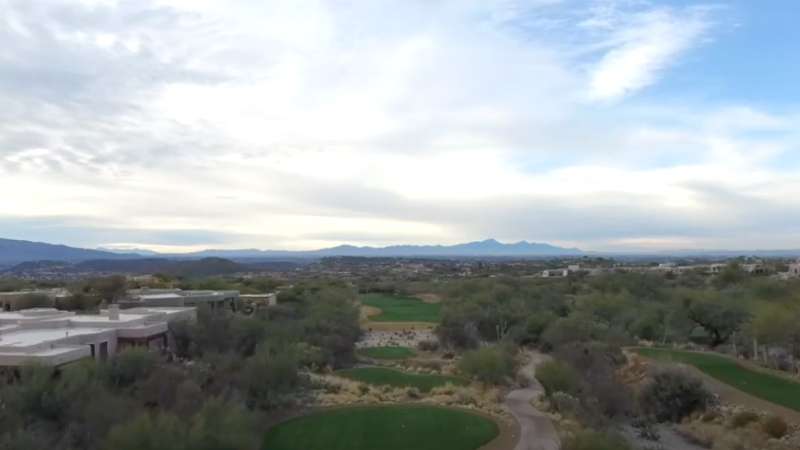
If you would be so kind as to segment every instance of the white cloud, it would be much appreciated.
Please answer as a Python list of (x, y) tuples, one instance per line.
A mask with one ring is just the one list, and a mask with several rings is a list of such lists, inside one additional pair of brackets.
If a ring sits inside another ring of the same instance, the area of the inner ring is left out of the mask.
[(691, 8), (687, 10), (677, 10), (662, 8), (634, 14), (618, 23), (614, 20), (606, 18), (587, 25), (609, 30), (611, 34), (608, 39), (612, 46), (605, 53), (596, 65), (590, 70), (589, 98), (595, 100), (612, 100), (623, 97), (655, 83), (665, 70), (671, 67), (687, 51), (700, 44), (711, 25), (709, 10), (702, 8)]
[(175, 250), (214, 247), (306, 248), (345, 243), (455, 242), (486, 237), (541, 240), (597, 248), (618, 245), (655, 246), (670, 242), (720, 243), (736, 231), (758, 243), (757, 224), (744, 210), (754, 207), (777, 235), (788, 236), (779, 211), (798, 210), (796, 175), (775, 169), (772, 162), (798, 147), (797, 115), (774, 115), (749, 106), (633, 106), (613, 101), (600, 114), (586, 99), (619, 100), (658, 81), (679, 58), (709, 34), (713, 9), (667, 9), (636, 1), (636, 9), (613, 7), (614, 2), (592, 2), (607, 8), (586, 10), (574, 3), (553, 1), (388, 1), (336, 3), (322, 1), (236, 2), (187, 1), (91, 2), (86, 6), (56, 1), (36, 7), (24, 0), (0, 0), (4, 21), (15, 24), (0, 32), (0, 102), (0, 190), (25, 194), (5, 196), (0, 213), (0, 235), (88, 245), (122, 244)]

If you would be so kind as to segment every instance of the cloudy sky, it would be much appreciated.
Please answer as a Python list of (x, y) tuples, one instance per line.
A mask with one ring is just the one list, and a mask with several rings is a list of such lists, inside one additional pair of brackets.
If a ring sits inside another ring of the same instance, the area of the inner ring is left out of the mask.
[(452, 243), (493, 237), (504, 241), (531, 240), (598, 250), (717, 248), (800, 248), (800, 13), (794, 0), (649, 1), (645, 0), (82, 0), (0, 0), (0, 236), (92, 247), (136, 247), (178, 251), (206, 248), (315, 248), (338, 244)]

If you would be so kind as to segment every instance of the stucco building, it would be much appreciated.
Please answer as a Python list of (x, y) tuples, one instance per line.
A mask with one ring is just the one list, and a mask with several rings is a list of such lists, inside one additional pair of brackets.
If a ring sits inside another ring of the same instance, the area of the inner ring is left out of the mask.
[(57, 366), (85, 358), (103, 359), (127, 346), (144, 346), (152, 348), (165, 348), (168, 342), (168, 322), (180, 320), (192, 320), (197, 315), (194, 307), (142, 307), (122, 311), (114, 304), (108, 309), (93, 315), (82, 315), (50, 308), (39, 308), (0, 313), (0, 367), (12, 367), (31, 363), (52, 366)]

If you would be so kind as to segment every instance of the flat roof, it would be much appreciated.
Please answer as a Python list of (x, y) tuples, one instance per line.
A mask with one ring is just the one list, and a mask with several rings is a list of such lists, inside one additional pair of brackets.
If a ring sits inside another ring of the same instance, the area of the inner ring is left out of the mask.
[(106, 315), (78, 315), (70, 317), (69, 320), (73, 322), (121, 322), (134, 321), (139, 319), (146, 318), (149, 314), (143, 314), (119, 313), (119, 320), (112, 320)]
[(109, 331), (108, 329), (96, 328), (56, 328), (52, 329), (40, 329), (20, 330), (0, 335), (0, 347), (22, 347), (29, 346), (45, 342), (59, 340), (70, 336), (95, 334)]
[(184, 298), (184, 296), (178, 294), (172, 293), (166, 293), (164, 294), (143, 294), (136, 296), (140, 299), (167, 299)]

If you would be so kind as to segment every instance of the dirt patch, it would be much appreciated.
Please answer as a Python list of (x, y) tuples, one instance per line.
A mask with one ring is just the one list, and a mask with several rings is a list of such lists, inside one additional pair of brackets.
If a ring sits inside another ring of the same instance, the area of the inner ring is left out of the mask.
[(437, 340), (435, 336), (430, 329), (416, 329), (407, 327), (400, 329), (380, 330), (372, 329), (364, 333), (360, 341), (355, 344), (358, 348), (368, 347), (401, 346), (415, 348), (423, 341)]
[(381, 314), (382, 310), (377, 307), (365, 305), (361, 305), (360, 310), (360, 315), (362, 322), (368, 322), (370, 318)]
[(396, 332), (409, 331), (429, 331), (434, 329), (436, 325), (432, 323), (424, 322), (383, 322), (369, 321), (362, 323), (362, 329), (369, 331)]
[(421, 293), (423, 294), (418, 294), (414, 297), (418, 298), (423, 301), (423, 302), (432, 304), (441, 303), (442, 299), (442, 298), (439, 294), (431, 293)]
[(431, 331), (437, 324), (428, 322), (396, 322), (372, 321), (371, 318), (379, 315), (383, 312), (380, 308), (361, 304), (360, 309), (360, 313), (361, 327), (366, 331), (394, 332), (413, 331)]

